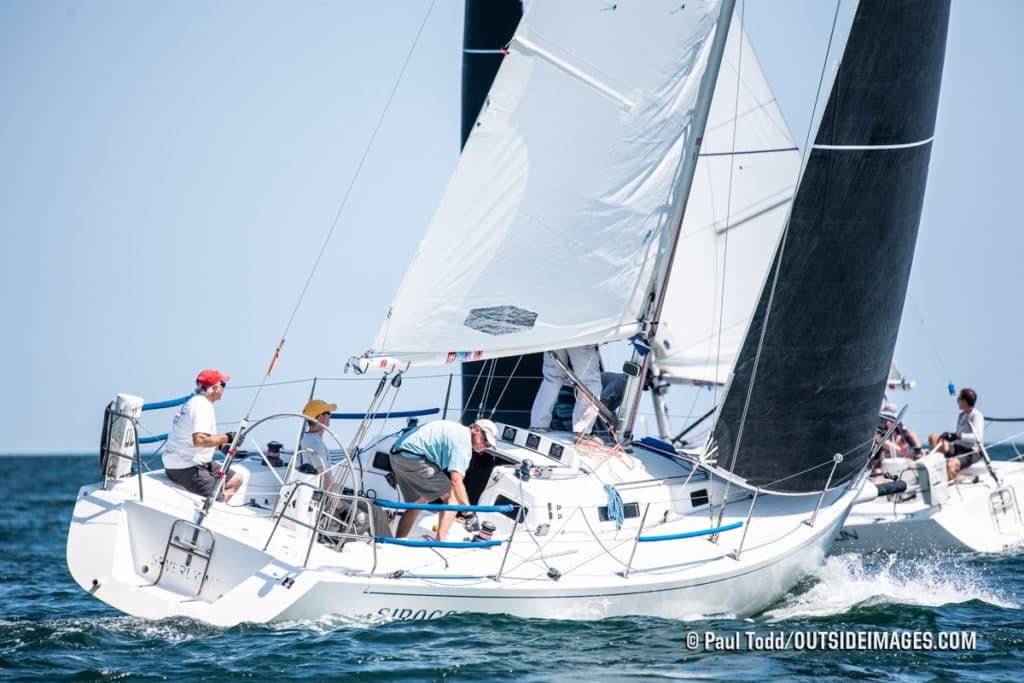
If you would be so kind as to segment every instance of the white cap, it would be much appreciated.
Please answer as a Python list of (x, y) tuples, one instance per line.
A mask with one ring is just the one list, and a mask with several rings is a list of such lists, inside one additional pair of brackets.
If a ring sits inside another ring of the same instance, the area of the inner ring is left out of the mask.
[(497, 443), (498, 433), (497, 427), (495, 423), (488, 419), (481, 419), (474, 422), (473, 425), (479, 428), (483, 434), (488, 447), (495, 447)]

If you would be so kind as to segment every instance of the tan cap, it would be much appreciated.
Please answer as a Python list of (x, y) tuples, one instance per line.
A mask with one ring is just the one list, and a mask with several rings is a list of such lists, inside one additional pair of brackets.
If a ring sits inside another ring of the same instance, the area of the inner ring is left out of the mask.
[(319, 399), (312, 399), (304, 406), (302, 413), (306, 416), (312, 419), (316, 419), (321, 413), (331, 413), (337, 409), (337, 405), (332, 403), (331, 404)]

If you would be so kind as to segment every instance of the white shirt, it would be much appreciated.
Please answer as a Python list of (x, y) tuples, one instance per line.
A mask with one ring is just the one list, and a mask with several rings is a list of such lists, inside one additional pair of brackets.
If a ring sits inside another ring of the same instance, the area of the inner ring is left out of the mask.
[(981, 412), (974, 408), (970, 408), (967, 413), (961, 411), (958, 415), (957, 426), (957, 431), (960, 432), (961, 438), (953, 443), (975, 450), (984, 438), (984, 418)]
[(217, 429), (214, 405), (205, 396), (196, 394), (181, 406), (174, 418), (162, 458), (165, 469), (183, 469), (194, 466), (204, 465), (212, 460), (215, 447), (198, 447), (193, 445), (193, 433), (217, 434)]
[(323, 439), (321, 432), (314, 433), (306, 431), (303, 435), (300, 441), (300, 451), (303, 449), (311, 449), (313, 452), (300, 452), (296, 464), (296, 469), (306, 463), (311, 464), (317, 471), (330, 469), (331, 465), (328, 451)]

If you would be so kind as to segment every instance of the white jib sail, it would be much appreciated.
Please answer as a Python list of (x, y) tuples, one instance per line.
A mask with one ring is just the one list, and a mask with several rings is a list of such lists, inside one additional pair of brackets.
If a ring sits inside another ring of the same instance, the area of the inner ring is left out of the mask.
[(601, 1), (529, 4), (437, 211), (396, 296), (370, 353), (425, 364), (473, 360), (626, 338), (637, 331), (656, 261), (663, 256), (677, 226), (668, 225), (683, 154), (694, 152), (694, 108), (721, 4), (719, 0), (684, 3), (652, 0), (612, 3)]
[(789, 212), (800, 171), (801, 157), (738, 17), (734, 15), (694, 178), (655, 345), (656, 369), (669, 379), (724, 384), (730, 374), (767, 272), (770, 260)]

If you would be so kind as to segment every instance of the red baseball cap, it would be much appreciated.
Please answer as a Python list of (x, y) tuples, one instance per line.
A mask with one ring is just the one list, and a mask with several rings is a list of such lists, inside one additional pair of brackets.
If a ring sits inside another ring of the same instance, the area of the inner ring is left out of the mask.
[(215, 369), (203, 369), (198, 375), (196, 379), (196, 384), (204, 388), (209, 388), (221, 382), (229, 382), (231, 377)]

